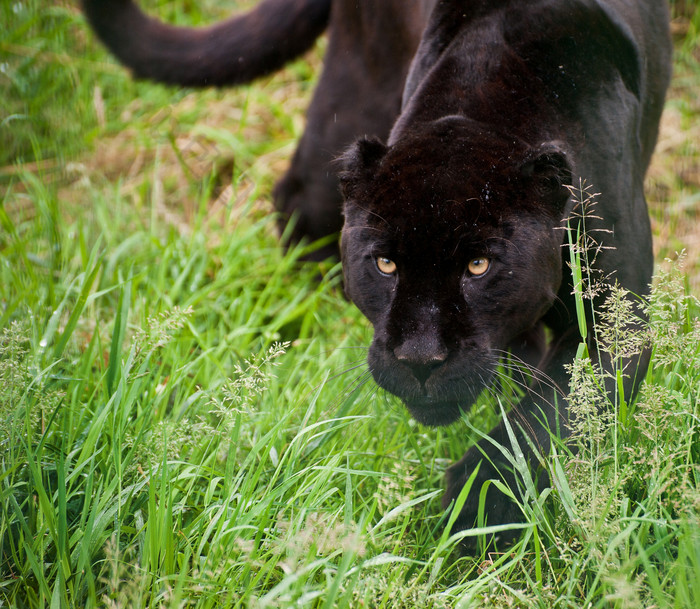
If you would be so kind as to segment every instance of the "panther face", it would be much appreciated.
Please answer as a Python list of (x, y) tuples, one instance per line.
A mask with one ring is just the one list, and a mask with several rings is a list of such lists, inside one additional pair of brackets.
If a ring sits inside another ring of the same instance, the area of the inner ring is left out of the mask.
[(565, 187), (571, 176), (564, 151), (557, 143), (547, 142), (533, 146), (483, 129), (479, 124), (461, 117), (449, 117), (427, 124), (389, 147), (376, 140), (360, 140), (345, 156), (341, 179), (345, 200), (345, 220), (341, 244), (346, 293), (375, 327), (368, 358), (369, 368), (377, 384), (402, 399), (415, 419), (424, 424), (441, 425), (454, 421), (492, 380), (495, 366), (511, 341), (537, 324), (554, 301), (562, 279), (561, 222), (569, 193)]

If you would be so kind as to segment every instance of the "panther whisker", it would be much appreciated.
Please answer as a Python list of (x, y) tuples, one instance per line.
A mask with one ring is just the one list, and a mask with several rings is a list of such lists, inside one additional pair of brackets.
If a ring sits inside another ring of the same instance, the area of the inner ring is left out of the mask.
[[(364, 359), (357, 363), (346, 368), (339, 372), (328, 377), (328, 380), (334, 380), (341, 377), (348, 373), (361, 368), (367, 364)], [(370, 375), (371, 377), (371, 372)]]
[[(527, 393), (532, 393), (536, 391), (534, 387), (537, 386), (541, 388), (543, 386), (556, 391), (557, 387), (556, 384), (552, 384), (536, 378), (531, 377), (527, 378), (517, 369), (511, 369), (505, 366), (504, 365), (505, 372), (498, 370), (494, 374), (506, 384), (509, 383), (523, 389)], [(506, 372), (510, 372), (512, 374), (506, 374)]]
[[(546, 403), (549, 407), (554, 407), (554, 403), (543, 393), (536, 390), (529, 384), (523, 383), (517, 381), (511, 377), (504, 375), (497, 371), (495, 374), (508, 382), (512, 382), (517, 386), (522, 388), (525, 392), (526, 396), (535, 396), (540, 400)], [(519, 400), (520, 403), (523, 400)]]
[[(342, 390), (327, 406), (329, 413), (335, 413), (330, 416), (338, 416), (339, 412), (343, 410), (343, 405), (347, 402), (349, 398), (360, 391), (366, 384), (372, 380), (371, 374), (368, 369), (356, 375)], [(378, 387), (374, 386), (369, 396), (364, 397), (364, 400), (370, 400), (376, 393)], [(338, 378), (338, 374), (331, 378)], [(358, 366), (353, 369), (361, 368)]]
[(496, 353), (500, 353), (503, 356), (500, 363), (506, 369), (523, 374), (523, 370), (527, 371), (534, 381), (547, 386), (564, 395), (564, 393), (554, 379), (542, 370), (526, 362), (517, 356), (506, 350), (496, 350)]

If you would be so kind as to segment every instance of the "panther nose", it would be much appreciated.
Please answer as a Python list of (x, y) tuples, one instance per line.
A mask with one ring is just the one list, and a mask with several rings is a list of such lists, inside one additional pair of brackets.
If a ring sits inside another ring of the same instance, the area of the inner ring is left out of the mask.
[(445, 362), (448, 356), (448, 352), (446, 347), (442, 341), (438, 339), (427, 339), (424, 337), (416, 337), (405, 341), (399, 346), (394, 349), (394, 354), (398, 360), (409, 368), (417, 380), (424, 386), (426, 382), (436, 368)]
[(421, 386), (425, 386), (425, 384), (432, 374), (435, 368), (439, 367), (442, 362), (440, 361), (432, 361), (426, 364), (421, 364), (414, 362), (404, 362), (411, 370), (414, 376), (419, 382)]

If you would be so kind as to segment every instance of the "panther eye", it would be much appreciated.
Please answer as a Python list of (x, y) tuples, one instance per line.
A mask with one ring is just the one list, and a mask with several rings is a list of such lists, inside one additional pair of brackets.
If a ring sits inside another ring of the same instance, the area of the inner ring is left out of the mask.
[(388, 275), (392, 275), (396, 273), (397, 267), (396, 263), (390, 259), (385, 257), (377, 257), (375, 261), (378, 269), (382, 274)]
[(470, 261), (468, 265), (468, 269), (469, 273), (473, 276), (480, 276), (486, 273), (490, 266), (490, 259), (485, 257), (478, 257)]

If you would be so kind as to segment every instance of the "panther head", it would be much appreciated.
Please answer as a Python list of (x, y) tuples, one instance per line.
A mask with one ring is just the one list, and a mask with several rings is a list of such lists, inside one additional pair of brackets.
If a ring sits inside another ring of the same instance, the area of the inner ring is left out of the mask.
[(345, 201), (341, 248), (346, 293), (375, 327), (368, 357), (369, 368), (377, 384), (402, 399), (413, 417), (425, 425), (442, 425), (455, 421), (491, 381), (500, 356), (514, 339), (537, 324), (554, 301), (562, 279), (562, 221), (569, 198), (570, 169), (564, 147), (556, 141), (545, 141), (533, 146), (460, 116), (452, 116), (420, 125), (388, 146), (375, 139), (360, 139), (342, 158), (341, 184)]

